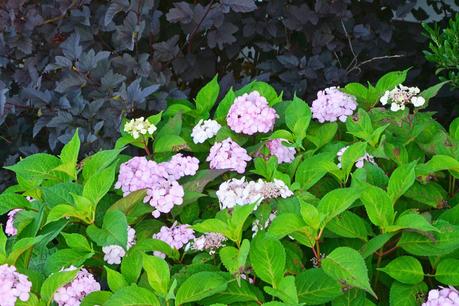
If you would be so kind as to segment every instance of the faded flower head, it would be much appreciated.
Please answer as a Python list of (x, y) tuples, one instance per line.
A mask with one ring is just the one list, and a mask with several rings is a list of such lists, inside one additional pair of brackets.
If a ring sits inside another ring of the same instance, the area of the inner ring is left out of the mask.
[(15, 216), (18, 212), (22, 210), (23, 209), (14, 209), (7, 213), (8, 218), (5, 227), (5, 233), (9, 236), (13, 236), (17, 235), (17, 230), (14, 225), (15, 217)]
[(385, 105), (389, 103), (391, 104), (390, 110), (395, 112), (400, 110), (404, 110), (407, 104), (411, 104), (416, 107), (420, 107), (420, 106), (424, 105), (425, 101), (424, 97), (419, 96), (420, 91), (418, 87), (408, 87), (401, 84), (389, 91), (386, 91), (380, 99), (381, 104)]
[(357, 107), (356, 99), (352, 96), (342, 92), (336, 87), (329, 87), (317, 93), (317, 99), (312, 102), (311, 110), (312, 112), (312, 117), (316, 119), (321, 123), (326, 122), (334, 122), (338, 120), (345, 122), (348, 116), (351, 116)]
[[(89, 272), (86, 269), (82, 268), (73, 280), (73, 281), (59, 288), (54, 295), (54, 301), (60, 306), (78, 306), (81, 302), (85, 296), (92, 292), (97, 291), (101, 289), (100, 285), (95, 279), (93, 275)], [(77, 269), (73, 265), (68, 268), (62, 271), (71, 271)]]
[(227, 169), (236, 171), (241, 174), (245, 172), (245, 170), (247, 163), (252, 158), (248, 155), (246, 150), (240, 146), (229, 137), (221, 142), (217, 142), (211, 147), (210, 152), (206, 160), (210, 163), (210, 169)]
[[(125, 256), (126, 252), (124, 248), (118, 245), (110, 245), (108, 246), (103, 246), (102, 250), (104, 254), (104, 260), (109, 264), (119, 264), (121, 263), (121, 259)], [(135, 236), (136, 232), (135, 231), (132, 227), (128, 226), (128, 240), (126, 248), (126, 250), (128, 250), (134, 245), (135, 245), (136, 240)]]
[(210, 120), (203, 120), (201, 119), (196, 125), (193, 129), (191, 135), (195, 144), (203, 143), (208, 139), (212, 138), (213, 137), (217, 134), (221, 127), (221, 126), (217, 121), (209, 119)]
[[(172, 247), (178, 250), (188, 243), (191, 240), (195, 238), (194, 231), (188, 224), (179, 225), (175, 221), (172, 227), (162, 226), (159, 232), (153, 235), (153, 238), (164, 241)], [(165, 255), (163, 253), (155, 251), (154, 254), (157, 256), (165, 258)]]
[(205, 234), (200, 236), (200, 237), (194, 239), (190, 244), (190, 248), (193, 250), (202, 251), (206, 251), (211, 255), (215, 254), (216, 250), (224, 246), (224, 242), (227, 240), (226, 237), (219, 233), (205, 233)]
[(12, 306), (16, 305), (16, 301), (18, 300), (25, 302), (29, 300), (32, 283), (29, 281), (27, 276), (17, 272), (15, 267), (4, 264), (0, 266), (0, 306)]
[(429, 291), (427, 301), (422, 304), (422, 306), (450, 306), (459, 305), (459, 294), (458, 290), (451, 286), (447, 287), (441, 287), (440, 285), (439, 289), (433, 289)]
[(272, 130), (275, 122), (278, 116), (275, 110), (270, 107), (265, 97), (261, 96), (258, 91), (253, 91), (250, 93), (246, 93), (236, 98), (229, 110), (227, 117), (227, 123), (230, 128), (237, 133), (242, 133), (248, 135), (252, 135), (258, 132), (261, 133), (266, 133)]
[(138, 139), (142, 134), (142, 136), (147, 135), (152, 135), (156, 130), (157, 129), (155, 125), (144, 119), (144, 117), (139, 117), (141, 118), (132, 119), (126, 123), (124, 127), (124, 131), (129, 134), (135, 139)]
[(279, 164), (284, 163), (289, 163), (294, 160), (296, 152), (295, 148), (286, 146), (282, 143), (287, 142), (285, 139), (278, 138), (280, 139), (274, 139), (267, 142), (266, 145), (270, 151), (271, 156), (276, 156)]
[[(373, 156), (367, 153), (365, 153), (365, 155), (361, 157), (355, 162), (355, 166), (358, 168), (363, 168), (366, 162), (370, 163), (375, 164), (375, 161)], [(341, 161), (344, 153), (349, 147), (350, 146), (345, 146), (339, 150), (337, 154), (338, 162), (337, 166), (340, 168), (342, 167)]]

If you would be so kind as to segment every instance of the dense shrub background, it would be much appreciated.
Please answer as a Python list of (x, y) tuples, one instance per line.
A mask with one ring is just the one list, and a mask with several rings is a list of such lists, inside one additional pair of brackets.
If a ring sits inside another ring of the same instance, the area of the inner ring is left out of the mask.
[[(246, 0), (177, 1), (130, 0), (98, 1), (82, 0), (42, 1), (10, 0), (0, 3), (0, 156), (0, 163), (12, 164), (19, 157), (38, 151), (59, 149), (71, 136), (78, 126), (84, 144), (83, 153), (113, 146), (121, 117), (151, 113), (164, 107), (168, 99), (181, 98), (186, 94), (192, 95), (217, 72), (221, 76), (223, 87), (236, 86), (255, 78), (268, 81), (288, 97), (294, 93), (306, 99), (314, 95), (318, 89), (361, 79), (373, 80), (380, 72), (408, 66), (415, 66), (410, 75), (427, 84), (432, 82), (433, 68), (427, 66), (421, 52), (426, 47), (419, 23), (410, 23), (393, 20), (412, 12), (420, 21), (427, 17), (424, 11), (413, 9), (416, 1), (382, 0), (353, 1), (349, 0), (324, 1), (282, 0), (260, 1)], [(427, 1), (443, 16), (450, 16), (451, 8), (443, 1)], [(11, 177), (1, 174), (0, 190)]]

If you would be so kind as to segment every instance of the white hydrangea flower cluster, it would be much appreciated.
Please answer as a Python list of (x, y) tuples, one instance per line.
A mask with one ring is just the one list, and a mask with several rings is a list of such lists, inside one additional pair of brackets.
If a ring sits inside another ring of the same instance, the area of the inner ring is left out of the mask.
[(281, 197), (284, 198), (290, 197), (293, 193), (283, 181), (276, 179), (272, 182), (266, 182), (260, 179), (257, 181), (245, 181), (245, 176), (240, 179), (234, 178), (224, 182), (219, 186), (219, 190), (216, 192), (220, 205), (220, 209), (231, 208), (235, 207), (237, 205), (245, 205), (253, 203), (259, 204), (262, 200)]
[(144, 117), (139, 117), (141, 118), (132, 119), (125, 124), (124, 129), (125, 132), (131, 135), (134, 139), (138, 139), (141, 135), (152, 135), (156, 130), (157, 129), (155, 125), (144, 119)]
[(202, 251), (207, 251), (210, 255), (214, 255), (216, 252), (216, 250), (220, 248), (225, 246), (224, 242), (227, 240), (226, 237), (219, 233), (215, 233), (211, 232), (210, 233), (206, 233), (196, 238), (191, 242), (190, 241), (189, 247), (191, 250)]
[(406, 105), (411, 103), (415, 107), (419, 107), (425, 104), (425, 100), (423, 96), (419, 96), (420, 90), (418, 87), (408, 87), (401, 84), (389, 91), (386, 91), (380, 99), (381, 104), (385, 105), (389, 103), (391, 104), (390, 110), (394, 112), (405, 109)]
[[(110, 245), (102, 247), (102, 250), (104, 254), (104, 260), (109, 264), (119, 264), (121, 263), (121, 259), (125, 256), (126, 252), (124, 248), (118, 245)], [(136, 235), (135, 237), (136, 231), (132, 227), (128, 226), (128, 240), (126, 250), (129, 250), (134, 244), (135, 246), (136, 239)]]
[(205, 120), (201, 119), (196, 125), (193, 129), (191, 135), (195, 144), (203, 143), (208, 139), (212, 138), (213, 137), (217, 134), (221, 127), (221, 126), (217, 121), (209, 119), (210, 120)]

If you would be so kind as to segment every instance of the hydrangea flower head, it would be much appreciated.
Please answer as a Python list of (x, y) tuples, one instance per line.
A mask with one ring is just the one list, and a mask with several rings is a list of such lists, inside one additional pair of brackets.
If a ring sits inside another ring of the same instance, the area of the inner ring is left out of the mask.
[[(375, 161), (373, 156), (367, 153), (365, 153), (365, 155), (361, 157), (355, 162), (355, 166), (358, 168), (363, 168), (366, 162), (370, 163), (375, 164)], [(342, 148), (337, 152), (338, 164), (337, 163), (338, 168), (341, 168), (342, 167), (341, 160), (342, 162), (342, 157), (344, 153), (349, 147), (350, 146), (346, 146)]]
[[(164, 241), (172, 247), (178, 250), (188, 243), (191, 240), (195, 238), (194, 234), (194, 230), (187, 224), (178, 225), (176, 222), (170, 227), (162, 226), (159, 232), (153, 235), (153, 238)], [(154, 252), (155, 256), (164, 257), (165, 255), (159, 252)]]
[(246, 93), (236, 98), (229, 110), (227, 117), (227, 123), (230, 128), (237, 133), (242, 133), (248, 135), (252, 135), (258, 132), (261, 133), (267, 133), (273, 129), (275, 121), (278, 117), (276, 111), (270, 107), (265, 97), (261, 96), (258, 91), (253, 91), (250, 93)]
[[(103, 247), (102, 250), (104, 254), (104, 261), (105, 261), (109, 264), (120, 264), (121, 262), (122, 257), (124, 257), (126, 253), (125, 249), (118, 245), (109, 245)], [(136, 242), (135, 231), (132, 227), (128, 226), (128, 240), (126, 248), (126, 250), (129, 250), (135, 243)]]
[(389, 91), (386, 91), (380, 99), (381, 104), (385, 105), (389, 103), (391, 104), (390, 110), (394, 112), (405, 109), (406, 105), (411, 104), (416, 107), (419, 107), (425, 104), (425, 100), (423, 96), (419, 96), (420, 91), (418, 87), (408, 87), (401, 84)]
[(279, 164), (284, 163), (289, 163), (294, 160), (296, 152), (295, 148), (291, 147), (288, 147), (283, 144), (283, 142), (288, 142), (284, 139), (279, 139), (274, 139), (267, 142), (266, 145), (270, 151), (271, 156), (276, 156)]
[(311, 110), (313, 118), (317, 119), (320, 123), (327, 122), (334, 122), (338, 120), (345, 122), (348, 116), (351, 116), (357, 107), (356, 99), (352, 96), (342, 92), (336, 87), (329, 87), (317, 93), (317, 99), (312, 102)]
[(248, 155), (246, 150), (240, 146), (229, 137), (221, 142), (217, 142), (211, 147), (210, 152), (206, 160), (210, 162), (210, 169), (226, 169), (233, 170), (239, 173), (244, 173), (248, 162), (252, 158)]
[[(89, 272), (86, 269), (82, 268), (73, 280), (73, 281), (59, 288), (54, 295), (54, 301), (60, 306), (78, 306), (81, 302), (85, 296), (92, 292), (97, 291), (101, 289), (100, 285), (95, 279), (93, 275)], [(73, 266), (62, 270), (65, 271), (70, 271), (77, 269)]]
[(141, 118), (132, 119), (126, 123), (124, 127), (124, 131), (129, 134), (135, 139), (137, 139), (142, 135), (152, 135), (156, 130), (157, 129), (155, 125), (144, 119), (144, 117), (139, 117)]
[(210, 120), (203, 120), (201, 119), (196, 125), (193, 129), (191, 135), (195, 144), (203, 143), (208, 139), (212, 138), (213, 137), (217, 134), (221, 127), (221, 126), (217, 121), (209, 119)]
[(219, 233), (206, 233), (206, 234), (200, 236), (200, 237), (196, 238), (191, 242), (190, 247), (193, 250), (202, 251), (206, 251), (211, 255), (215, 254), (216, 250), (224, 246), (224, 242), (227, 240), (226, 237)]
[(459, 294), (458, 290), (451, 286), (447, 287), (441, 287), (440, 285), (440, 289), (433, 289), (429, 291), (427, 301), (422, 304), (422, 306), (459, 306)]
[(29, 300), (32, 283), (29, 281), (27, 276), (17, 272), (15, 267), (4, 264), (0, 266), (0, 305), (5, 306), (14, 306), (18, 300), (25, 302)]
[(173, 156), (170, 161), (159, 164), (164, 166), (169, 175), (176, 181), (184, 176), (190, 176), (195, 174), (199, 168), (199, 161), (197, 158), (190, 156), (184, 156), (180, 153)]
[(23, 209), (14, 209), (7, 213), (8, 218), (5, 227), (5, 233), (9, 236), (13, 236), (17, 235), (17, 230), (14, 225), (15, 216), (18, 212), (22, 210)]

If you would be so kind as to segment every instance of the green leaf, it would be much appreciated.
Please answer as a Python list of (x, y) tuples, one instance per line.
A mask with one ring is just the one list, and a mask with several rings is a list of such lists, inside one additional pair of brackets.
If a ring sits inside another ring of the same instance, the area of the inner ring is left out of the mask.
[(120, 289), (125, 287), (129, 285), (128, 284), (124, 278), (122, 274), (117, 271), (111, 269), (106, 266), (104, 267), (107, 273), (107, 282), (109, 287), (111, 291), (115, 292)]
[(157, 153), (162, 153), (173, 152), (177, 150), (177, 148), (182, 146), (187, 145), (186, 140), (181, 137), (177, 135), (162, 135), (164, 136), (159, 136), (156, 140), (154, 146), (154, 152)]
[(369, 282), (367, 268), (363, 258), (356, 250), (348, 247), (338, 247), (329, 254), (326, 258), (322, 260), (322, 267), (325, 273), (336, 280), (340, 281), (344, 281), (351, 286), (363, 289), (375, 297), (377, 296), (372, 289)]
[(184, 281), (177, 291), (175, 303), (178, 306), (187, 303), (199, 301), (205, 298), (213, 295), (219, 292), (226, 290), (227, 286), (227, 281), (221, 276), (216, 272), (210, 272), (204, 271), (192, 275)]
[(367, 143), (365, 142), (358, 142), (349, 146), (345, 151), (342, 156), (341, 163), (341, 168), (344, 172), (346, 176), (347, 177), (350, 173), (356, 161), (365, 155), (366, 151)]
[(150, 256), (143, 254), (143, 266), (147, 274), (148, 281), (151, 287), (159, 294), (164, 297), (167, 295), (169, 286), (170, 276), (169, 267), (165, 260), (156, 256)]
[(320, 268), (313, 268), (305, 271), (296, 276), (296, 285), (298, 293), (298, 298), (300, 303), (305, 303), (305, 305), (317, 305), (326, 304), (342, 294), (341, 287), (337, 281), (330, 277)]
[(202, 222), (194, 225), (192, 226), (194, 230), (195, 230), (202, 233), (211, 232), (215, 232), (220, 233), (229, 239), (234, 238), (231, 231), (229, 227), (226, 223), (221, 220), (217, 219), (207, 219)]
[(141, 273), (143, 265), (143, 254), (137, 250), (133, 246), (127, 253), (123, 258), (121, 264), (121, 272), (123, 276), (128, 284), (136, 283)]
[(401, 214), (394, 225), (389, 227), (387, 231), (396, 231), (402, 229), (410, 228), (416, 230), (429, 232), (430, 231), (439, 232), (439, 229), (430, 224), (428, 220), (423, 216), (415, 212), (408, 211)]
[(247, 205), (238, 205), (233, 208), (232, 214), (230, 219), (228, 223), (230, 230), (232, 234), (231, 237), (227, 237), (232, 240), (238, 244), (241, 242), (242, 233), (243, 231), (243, 227), (245, 222), (249, 216), (254, 210), (257, 204), (249, 204)]
[(298, 304), (297, 288), (296, 287), (295, 281), (295, 277), (290, 275), (283, 278), (280, 283), (278, 288), (264, 287), (265, 292), (269, 294), (274, 297), (277, 297), (286, 303), (295, 305)]
[(410, 256), (400, 256), (393, 260), (383, 268), (379, 268), (378, 270), (382, 271), (398, 281), (402, 283), (409, 284), (416, 284), (422, 281), (424, 277), (424, 274), (421, 263), (415, 258)]
[(428, 289), (426, 284), (424, 282), (414, 285), (408, 285), (397, 282), (393, 282), (390, 291), (390, 306), (419, 306), (420, 302), (417, 297), (422, 296), (426, 293)]
[(236, 97), (236, 96), (232, 88), (230, 88), (223, 99), (219, 102), (217, 108), (215, 112), (214, 119), (219, 122), (222, 123), (226, 124), (226, 117), (230, 108), (234, 101)]
[(220, 259), (225, 268), (232, 274), (234, 274), (239, 271), (239, 265), (237, 259), (238, 259), (239, 251), (237, 248), (230, 246), (226, 246), (222, 248), (221, 248), (219, 252)]
[(94, 291), (85, 296), (80, 305), (81, 306), (90, 306), (101, 305), (105, 305), (104, 303), (109, 300), (109, 299), (112, 295), (112, 293), (108, 291)]
[(140, 189), (142, 190), (137, 190), (130, 193), (126, 196), (117, 201), (111, 206), (109, 207), (107, 211), (119, 210), (125, 214), (127, 217), (137, 204), (145, 205), (143, 201), (146, 195), (146, 189)]
[(73, 205), (73, 199), (72, 194), (81, 194), (82, 190), (82, 186), (78, 184), (74, 183), (61, 183), (50, 186), (44, 187), (42, 188), (43, 194), (43, 199), (46, 203), (48, 207), (52, 208), (60, 204), (68, 204)]
[(334, 122), (319, 124), (320, 123), (314, 124), (311, 122), (310, 126), (308, 130), (307, 139), (315, 145), (317, 149), (322, 147), (327, 144), (333, 139), (337, 132), (338, 128), (338, 123)]
[(89, 244), (88, 240), (83, 235), (75, 233), (62, 233), (66, 242), (67, 246), (73, 249), (74, 249), (91, 252), (93, 251), (91, 246)]
[(281, 213), (274, 219), (269, 227), (268, 232), (276, 239), (281, 239), (295, 231), (299, 231), (303, 230), (306, 226), (305, 222), (303, 221), (301, 217), (293, 213)]
[(13, 193), (3, 193), (1, 194), (0, 195), (0, 214), (3, 215), (10, 211), (11, 210), (17, 208), (28, 208), (31, 206), (30, 202), (26, 200), (24, 196)]
[(86, 181), (93, 175), (100, 173), (101, 170), (111, 165), (117, 158), (123, 149), (124, 148), (119, 149), (107, 150), (100, 151), (88, 157), (83, 160), (83, 177)]
[(85, 211), (81, 212), (79, 211), (74, 207), (70, 205), (62, 204), (63, 205), (58, 205), (52, 208), (48, 215), (46, 224), (65, 218), (73, 217), (82, 220), (82, 221), (87, 222), (89, 217)]
[(38, 243), (45, 237), (41, 235), (42, 236), (31, 237), (27, 237), (16, 241), (11, 250), (7, 258), (7, 263), (11, 265), (14, 265), (18, 259), (23, 253), (31, 248)]
[(436, 280), (446, 285), (456, 286), (459, 285), (459, 260), (451, 258), (445, 258), (440, 261), (437, 266), (435, 276)]
[(341, 189), (336, 189), (331, 191), (324, 196), (320, 201), (317, 208), (321, 217), (321, 227), (324, 228), (328, 222), (338, 215), (343, 212), (351, 206), (360, 196), (361, 190), (356, 188), (345, 188)]
[(406, 80), (407, 72), (410, 70), (408, 69), (401, 71), (393, 71), (388, 73), (384, 75), (377, 81), (376, 86), (377, 90), (381, 93), (384, 93), (385, 91), (394, 89), (397, 85), (401, 84)]
[(434, 155), (428, 162), (424, 164), (419, 164), (416, 168), (416, 176), (427, 176), (436, 172), (445, 170), (449, 170), (454, 172), (459, 173), (459, 161), (452, 157), (444, 155)]
[(389, 225), (393, 224), (395, 216), (391, 198), (388, 195), (385, 191), (378, 187), (372, 186), (368, 184), (366, 189), (361, 193), (361, 199), (364, 205), (367, 212), (369, 218), (372, 223), (384, 229)]
[(218, 85), (217, 74), (213, 79), (202, 88), (198, 93), (195, 100), (196, 104), (196, 107), (198, 114), (206, 114), (210, 112), (216, 101), (219, 94), (220, 88), (219, 83)]
[(332, 301), (331, 305), (334, 306), (372, 306), (371, 304), (367, 304), (366, 301), (366, 292), (360, 289), (354, 288), (353, 288), (349, 290), (346, 290), (343, 294)]
[(362, 218), (355, 214), (349, 211), (345, 211), (333, 219), (327, 224), (326, 228), (337, 235), (347, 238), (357, 238), (366, 241), (369, 234), (366, 222)]
[(288, 128), (295, 134), (297, 141), (302, 141), (306, 136), (306, 131), (309, 125), (312, 113), (309, 107), (306, 102), (299, 98), (295, 96), (291, 102), (289, 102), (285, 112), (285, 121)]
[(431, 182), (426, 184), (422, 184), (416, 181), (411, 187), (404, 195), (404, 196), (408, 198), (435, 208), (441, 206), (443, 202), (447, 199), (447, 193), (439, 183)]
[(390, 177), (388, 184), (387, 192), (393, 203), (406, 192), (413, 184), (415, 182), (416, 176), (415, 170), (416, 162), (410, 162), (412, 163), (401, 165), (395, 170)]
[(100, 172), (93, 175), (84, 183), (83, 189), (82, 196), (88, 199), (95, 205), (99, 202), (102, 198), (110, 189), (113, 184), (115, 177), (115, 172), (116, 164), (113, 165), (100, 171)]
[(91, 258), (95, 253), (91, 251), (86, 251), (74, 249), (59, 249), (46, 258), (46, 263), (44, 268), (45, 268), (46, 273), (52, 273), (57, 272), (63, 268), (71, 265), (75, 266), (79, 266), (83, 264), (87, 259)]
[(46, 305), (50, 305), (52, 301), (53, 296), (57, 289), (72, 281), (76, 276), (80, 269), (74, 269), (76, 270), (57, 272), (52, 274), (44, 281), (40, 291), (40, 298)]
[(132, 286), (124, 287), (115, 292), (103, 305), (106, 306), (159, 306), (161, 305), (158, 299), (151, 291), (133, 284)]
[(93, 224), (87, 227), (87, 233), (90, 238), (98, 245), (102, 247), (104, 246), (116, 244), (126, 249), (127, 243), (127, 222), (126, 217), (121, 211), (115, 210), (106, 213), (104, 217), (103, 222), (102, 228), (99, 228)]
[(61, 152), (60, 156), (62, 163), (62, 165), (69, 165), (64, 168), (70, 170), (68, 171), (64, 171), (68, 174), (73, 178), (76, 179), (76, 167), (78, 160), (78, 156), (80, 148), (80, 141), (78, 133), (78, 129), (77, 128), (74, 134), (74, 135), (70, 141), (66, 144), (64, 146)]
[(60, 160), (55, 156), (49, 154), (43, 153), (38, 153), (27, 157), (21, 160), (16, 164), (12, 166), (8, 166), (4, 168), (15, 172), (17, 175), (27, 179), (36, 179), (40, 180), (54, 178), (50, 175), (54, 168), (60, 164)]
[(429, 100), (437, 95), (441, 88), (446, 84), (450, 82), (451, 81), (443, 81), (428, 88), (424, 90), (420, 93), (420, 96), (424, 97), (424, 98), (426, 102), (422, 107), (423, 108), (427, 107), (428, 105)]
[(384, 246), (395, 234), (396, 233), (387, 233), (376, 236), (369, 241), (365, 244), (363, 245), (359, 251), (364, 259), (372, 255), (378, 250)]
[(239, 286), (237, 282), (229, 282), (226, 289), (206, 298), (201, 301), (203, 305), (209, 305), (213, 303), (225, 303), (222, 305), (234, 305), (232, 304), (247, 302), (246, 305), (251, 305), (253, 304), (248, 302), (254, 302), (258, 303), (263, 301), (263, 297), (262, 293), (258, 289), (258, 288), (248, 283), (247, 281), (241, 280)]
[(134, 250), (145, 252), (158, 251), (165, 254), (169, 257), (173, 259), (178, 260), (179, 258), (179, 254), (177, 250), (165, 242), (164, 241), (150, 238), (147, 238), (137, 242), (131, 249), (136, 249)]
[(285, 272), (286, 256), (285, 250), (282, 244), (276, 239), (266, 234), (260, 232), (255, 237), (252, 242), (249, 255), (252, 266), (257, 276), (264, 281), (270, 284), (275, 288), (277, 288)]
[(327, 151), (326, 153), (320, 153), (311, 157), (304, 159), (300, 164), (295, 175), (295, 179), (300, 185), (304, 190), (307, 190), (317, 183), (321, 178), (325, 176), (330, 169), (334, 169), (339, 170), (336, 165), (333, 161), (336, 155)]

